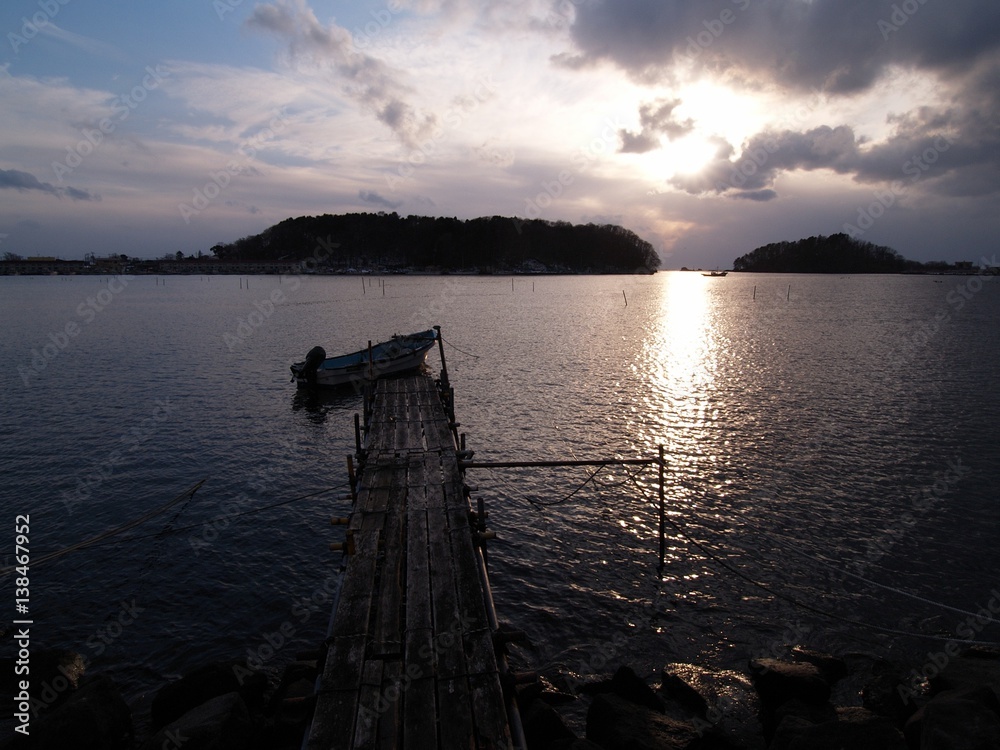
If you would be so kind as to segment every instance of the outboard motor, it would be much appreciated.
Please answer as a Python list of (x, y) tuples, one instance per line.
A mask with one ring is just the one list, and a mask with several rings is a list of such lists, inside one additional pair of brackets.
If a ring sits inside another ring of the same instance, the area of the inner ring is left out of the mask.
[(327, 357), (325, 351), (321, 346), (316, 346), (307, 353), (301, 373), (310, 386), (316, 386), (317, 370)]

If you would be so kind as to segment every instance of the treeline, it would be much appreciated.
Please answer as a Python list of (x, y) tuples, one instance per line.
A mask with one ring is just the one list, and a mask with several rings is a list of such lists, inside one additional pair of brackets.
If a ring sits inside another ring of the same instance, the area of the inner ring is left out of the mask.
[(778, 242), (759, 247), (734, 261), (733, 269), (737, 271), (819, 273), (897, 273), (923, 269), (920, 263), (907, 260), (891, 248), (856, 239), (841, 233), (830, 236), (816, 236), (792, 242)]
[(652, 245), (621, 226), (523, 220), (496, 216), (469, 220), (400, 215), (380, 212), (289, 218), (257, 234), (214, 246), (210, 251), (221, 260), (297, 260), (312, 257), (321, 239), (324, 250), (322, 264), (334, 268), (381, 268), (387, 270), (409, 268), (495, 272), (522, 270), (606, 273), (653, 272), (661, 263)]

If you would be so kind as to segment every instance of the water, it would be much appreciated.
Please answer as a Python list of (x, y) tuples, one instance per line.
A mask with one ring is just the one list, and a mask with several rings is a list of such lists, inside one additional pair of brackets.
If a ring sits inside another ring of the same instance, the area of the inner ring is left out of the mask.
[[(609, 468), (570, 496), (590, 475), (586, 469), (470, 470), (500, 539), (489, 547), (494, 595), (501, 618), (528, 633), (532, 645), (516, 653), (523, 666), (589, 676), (626, 661), (647, 674), (669, 660), (740, 668), (749, 656), (777, 653), (792, 643), (918, 656), (940, 645), (874, 628), (953, 637), (966, 616), (864, 582), (846, 573), (974, 612), (1000, 587), (1000, 509), (997, 505), (1000, 409), (1000, 282), (957, 277), (731, 275), (723, 280), (676, 272), (646, 277), (515, 277), (390, 277), (386, 279), (253, 277), (1, 278), (0, 295), (2, 502), (10, 552), (14, 514), (31, 513), (31, 550), (36, 557), (107, 530), (162, 505), (205, 478), (195, 497), (112, 542), (31, 569), (32, 647), (72, 647), (121, 682), (130, 701), (141, 706), (161, 683), (205, 661), (250, 655), (272, 671), (322, 640), (338, 578), (329, 516), (347, 514), (345, 456), (353, 452), (354, 395), (307, 398), (288, 382), (288, 365), (318, 343), (331, 353), (359, 349), (368, 340), (442, 324), (459, 419), (478, 460), (655, 456), (659, 444), (666, 450), (667, 558), (662, 577), (657, 575), (656, 472)], [(251, 516), (240, 513), (327, 490)], [(989, 625), (975, 635), (1000, 642), (1000, 627)], [(12, 580), (5, 579), (4, 601), (13, 600)]]

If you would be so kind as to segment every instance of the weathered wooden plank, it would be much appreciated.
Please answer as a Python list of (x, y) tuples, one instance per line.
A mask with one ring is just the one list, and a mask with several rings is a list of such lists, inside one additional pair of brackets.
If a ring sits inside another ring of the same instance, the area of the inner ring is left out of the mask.
[(353, 747), (354, 723), (358, 706), (358, 690), (336, 691), (319, 695), (317, 701), (311, 726), (309, 732), (306, 750), (348, 750)]
[(319, 693), (325, 692), (357, 690), (361, 682), (367, 644), (367, 637), (362, 634), (349, 636), (335, 637), (331, 639), (322, 675), (319, 684)]
[(385, 662), (380, 699), (377, 738), (379, 748), (396, 748), (401, 745), (402, 737), (402, 705), (404, 685), (402, 678), (403, 671), (401, 661)]
[(472, 702), (467, 678), (462, 677), (454, 679), (442, 680), (438, 682), (437, 701), (439, 716), (439, 732), (441, 748), (475, 748), (474, 730), (472, 715)]
[(406, 608), (405, 625), (406, 629), (430, 629), (434, 626), (431, 605), (429, 552), (428, 545), (427, 512), (422, 510), (409, 510), (407, 514), (406, 567)]
[(471, 675), (469, 679), (476, 746), (485, 750), (509, 750), (513, 747), (504, 704), (502, 691), (498, 675)]
[[(463, 511), (464, 525), (450, 533), (452, 555), (454, 559), (456, 584), (459, 605), (469, 629), (488, 628), (482, 584), (479, 572), (478, 554), (473, 545), (467, 513)], [(457, 514), (452, 514), (453, 521)]]
[(434, 644), (433, 630), (429, 628), (408, 629), (404, 636), (404, 662), (411, 679), (427, 679), (434, 678), (437, 673), (437, 665)]
[(459, 608), (449, 533), (446, 514), (439, 510), (431, 509), (427, 511), (428, 521), (429, 557), (431, 576), (431, 590), (434, 627), (434, 637), (437, 659), (437, 672), (440, 677), (449, 678), (465, 674), (464, 650), (459, 646), (462, 629), (462, 614)]
[(375, 584), (376, 574), (378, 538), (381, 532), (377, 529), (359, 531), (354, 535), (356, 554), (349, 556), (331, 632), (332, 637), (362, 634), (367, 634), (368, 630), (372, 596)]
[(469, 675), (498, 675), (498, 666), (494, 649), (492, 633), (487, 627), (483, 629), (465, 630), (462, 639)]
[(368, 660), (366, 662), (359, 691), (358, 712), (356, 717), (352, 747), (357, 750), (361, 750), (378, 747), (376, 743), (380, 716), (385, 709), (385, 704), (382, 695), (382, 684), (384, 663), (380, 660)]
[(403, 697), (403, 714), (402, 747), (406, 750), (437, 750), (438, 742), (436, 680), (429, 678), (412, 681)]
[(405, 527), (406, 465), (395, 465), (392, 472), (393, 484), (387, 509), (387, 517), (378, 576), (378, 589), (373, 616), (373, 632), (372, 653), (381, 658), (400, 657), (402, 652), (402, 622), (406, 583), (405, 544)]

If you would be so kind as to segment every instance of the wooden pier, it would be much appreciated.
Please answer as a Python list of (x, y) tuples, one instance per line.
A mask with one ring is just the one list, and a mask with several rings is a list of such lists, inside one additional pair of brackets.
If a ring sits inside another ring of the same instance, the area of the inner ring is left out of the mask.
[(454, 418), (446, 404), (448, 392), (426, 375), (378, 380), (366, 416), (366, 432), (353, 510), (347, 524), (345, 547), (347, 562), (327, 641), (328, 651), (318, 684), (315, 715), (304, 746), (307, 750), (416, 748), (446, 750), (461, 748), (523, 748), (523, 736), (500, 639), (481, 546), (483, 526), (471, 507), (460, 467)]

